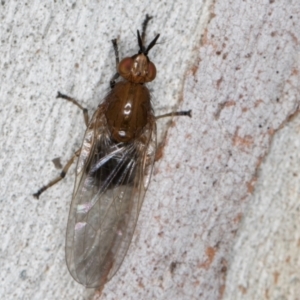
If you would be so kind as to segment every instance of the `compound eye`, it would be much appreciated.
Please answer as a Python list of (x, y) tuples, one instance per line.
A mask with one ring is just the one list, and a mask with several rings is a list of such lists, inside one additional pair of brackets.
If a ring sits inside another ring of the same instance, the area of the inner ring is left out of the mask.
[(148, 65), (148, 72), (147, 76), (146, 81), (149, 82), (155, 79), (156, 75), (156, 69), (155, 65), (151, 62), (149, 62)]
[(132, 58), (128, 57), (123, 59), (122, 59), (120, 63), (119, 62), (118, 70), (119, 74), (126, 79), (126, 78), (130, 73), (131, 72), (134, 61)]

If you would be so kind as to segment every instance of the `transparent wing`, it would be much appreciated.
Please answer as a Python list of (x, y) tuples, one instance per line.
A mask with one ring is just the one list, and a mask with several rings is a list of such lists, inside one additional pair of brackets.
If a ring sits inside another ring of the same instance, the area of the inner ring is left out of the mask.
[(111, 140), (107, 131), (106, 121), (101, 105), (94, 115), (86, 132), (77, 165), (75, 186), (69, 216), (66, 239), (66, 258), (69, 271), (75, 280), (87, 287), (100, 287), (113, 276), (120, 266), (125, 256), (132, 238), (145, 193), (150, 180), (156, 147), (156, 127), (154, 118), (144, 129), (141, 138), (131, 143), (121, 143), (117, 144)]

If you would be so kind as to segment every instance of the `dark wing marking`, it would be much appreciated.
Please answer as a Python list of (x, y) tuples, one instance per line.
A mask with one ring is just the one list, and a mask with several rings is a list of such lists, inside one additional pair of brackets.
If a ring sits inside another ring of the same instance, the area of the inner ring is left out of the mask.
[(75, 280), (87, 287), (100, 287), (113, 276), (120, 266), (125, 256), (131, 241), (144, 197), (151, 175), (156, 147), (156, 127), (154, 119), (144, 128), (142, 135), (139, 139), (131, 143), (121, 143), (117, 144), (111, 140), (107, 131), (106, 120), (101, 105), (94, 115), (86, 132), (77, 165), (75, 186), (69, 216), (66, 239), (66, 258), (69, 271)]

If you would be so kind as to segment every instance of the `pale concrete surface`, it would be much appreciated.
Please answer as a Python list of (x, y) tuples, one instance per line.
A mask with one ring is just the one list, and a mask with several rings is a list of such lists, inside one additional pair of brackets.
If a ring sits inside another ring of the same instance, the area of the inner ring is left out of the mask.
[[(267, 174), (277, 180), (279, 172), (261, 163), (269, 151), (274, 134), (299, 107), (299, 73), (300, 1), (255, 1), (243, 2), (235, 0), (230, 2), (214, 1), (203, 3), (199, 1), (142, 1), (106, 4), (98, 1), (38, 2), (32, 3), (2, 1), (0, 12), (1, 16), (0, 80), (1, 126), (0, 158), (2, 179), (0, 186), (1, 213), (0, 278), (0, 299), (89, 299), (93, 297), (94, 290), (87, 290), (72, 279), (67, 270), (64, 257), (64, 240), (68, 211), (72, 193), (74, 168), (65, 180), (45, 193), (38, 202), (30, 195), (58, 173), (51, 160), (59, 156), (64, 164), (80, 145), (84, 130), (84, 122), (80, 111), (70, 104), (55, 99), (57, 90), (73, 95), (92, 112), (108, 90), (108, 82), (115, 69), (114, 58), (110, 40), (118, 36), (121, 58), (136, 51), (135, 31), (140, 25), (146, 13), (156, 16), (149, 26), (149, 38), (161, 32), (161, 43), (151, 51), (150, 58), (155, 62), (158, 72), (157, 78), (150, 86), (153, 92), (153, 103), (158, 113), (178, 107), (193, 110), (193, 119), (175, 119), (168, 132), (162, 157), (156, 164), (153, 178), (142, 209), (131, 247), (119, 272), (104, 288), (102, 299), (221, 299), (242, 299), (248, 295), (261, 295), (267, 299), (276, 299), (276, 293), (266, 294), (258, 292), (271, 285), (271, 275), (284, 265), (284, 260), (275, 261), (280, 250), (269, 251), (271, 243), (286, 245), (286, 231), (293, 231), (293, 238), (288, 248), (293, 264), (299, 267), (294, 246), (297, 239), (297, 191), (290, 196), (287, 192), (290, 186), (282, 183), (274, 205), (283, 201), (293, 217), (286, 219), (286, 210), (278, 210), (280, 222), (274, 223), (268, 212), (262, 227), (250, 225), (268, 205), (274, 191), (273, 185), (264, 184)], [(279, 275), (277, 282), (286, 300), (295, 295), (296, 286)], [(278, 151), (272, 159), (273, 166), (286, 169), (281, 173), (292, 174), (296, 165), (285, 163), (282, 152)], [(261, 259), (267, 257), (266, 263), (259, 266), (267, 275), (261, 276), (248, 266), (259, 264)], [(282, 238), (272, 239), (279, 225), (282, 230)], [(254, 191), (255, 183), (265, 191), (261, 196)], [(290, 140), (296, 140), (298, 133), (295, 129), (291, 135)], [(261, 206), (256, 217), (252, 210), (257, 206)], [(164, 127), (160, 120), (159, 127)]]
[(270, 152), (261, 166), (255, 191), (246, 211), (245, 217), (240, 227), (239, 232), (230, 256), (232, 262), (228, 274), (225, 299), (300, 299), (300, 260), (299, 256), (300, 236), (300, 178), (299, 174), (300, 166), (300, 118), (297, 116), (289, 122), (275, 135), (270, 148)]

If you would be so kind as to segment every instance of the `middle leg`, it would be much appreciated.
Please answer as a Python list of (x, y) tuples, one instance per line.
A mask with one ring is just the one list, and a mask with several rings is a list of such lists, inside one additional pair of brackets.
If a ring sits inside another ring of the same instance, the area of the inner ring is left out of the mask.
[(61, 98), (71, 102), (81, 109), (83, 111), (84, 119), (86, 126), (88, 126), (89, 120), (88, 112), (87, 108), (84, 108), (81, 104), (80, 105), (78, 101), (71, 97), (61, 93), (60, 94), (59, 90), (56, 98)]

